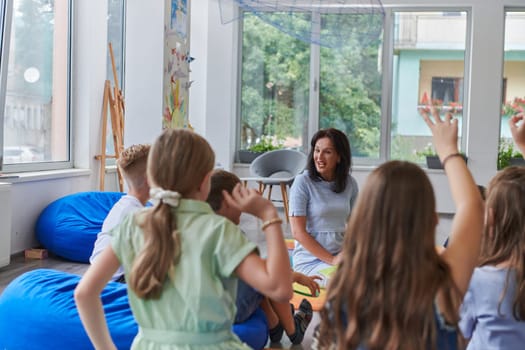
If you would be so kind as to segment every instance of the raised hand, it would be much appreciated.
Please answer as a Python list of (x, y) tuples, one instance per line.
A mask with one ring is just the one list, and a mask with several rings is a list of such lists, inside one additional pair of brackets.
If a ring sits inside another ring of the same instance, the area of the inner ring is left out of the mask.
[(509, 126), (511, 131), (512, 137), (514, 141), (519, 148), (522, 154), (525, 154), (525, 116), (522, 112), (509, 118)]
[(447, 113), (443, 120), (438, 111), (434, 108), (432, 111), (432, 116), (434, 120), (432, 120), (426, 110), (421, 110), (420, 112), (431, 131), (433, 136), (432, 137), (434, 146), (441, 160), (451, 154), (458, 153), (458, 120), (453, 118), (451, 114)]

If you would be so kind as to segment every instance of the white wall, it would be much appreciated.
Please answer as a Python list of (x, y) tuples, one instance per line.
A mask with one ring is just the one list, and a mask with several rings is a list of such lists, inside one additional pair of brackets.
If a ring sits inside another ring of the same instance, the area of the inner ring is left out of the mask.
[(128, 146), (138, 143), (151, 143), (160, 132), (162, 128), (163, 65), (164, 35), (164, 0), (158, 1), (128, 0), (126, 12), (125, 88), (124, 93), (126, 107), (124, 145)]

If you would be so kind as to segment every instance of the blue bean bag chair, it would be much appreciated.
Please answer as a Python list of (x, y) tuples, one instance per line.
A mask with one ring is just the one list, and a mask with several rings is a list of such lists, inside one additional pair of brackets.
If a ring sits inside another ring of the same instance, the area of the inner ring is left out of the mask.
[[(23, 274), (11, 282), (6, 288), (0, 297), (0, 349), (12, 350), (29, 349), (71, 349), (80, 350), (87, 349), (92, 350), (93, 347), (81, 323), (73, 297), (73, 293), (80, 279), (80, 276), (58, 271), (46, 269), (38, 269)], [(118, 349), (129, 349), (137, 332), (138, 328), (128, 303), (126, 285), (115, 282), (110, 282), (103, 291), (101, 296), (108, 325), (112, 338)], [(267, 341), (268, 329), (266, 318), (263, 312), (259, 308), (251, 318), (241, 324), (234, 325), (233, 330), (243, 341), (255, 349), (263, 349)]]
[(81, 192), (57, 199), (44, 209), (37, 220), (35, 229), (36, 237), (41, 244), (52, 253), (56, 255), (72, 261), (88, 263), (97, 235), (100, 231), (104, 220), (112, 207), (124, 194), (119, 192)]

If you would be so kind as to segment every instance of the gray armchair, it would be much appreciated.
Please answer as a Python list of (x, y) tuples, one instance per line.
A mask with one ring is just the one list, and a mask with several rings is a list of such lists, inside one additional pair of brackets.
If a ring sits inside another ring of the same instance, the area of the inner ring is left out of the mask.
[(285, 213), (287, 221), (289, 221), (288, 214), (288, 202), (287, 187), (291, 185), (296, 175), (303, 171), (306, 165), (307, 161), (306, 155), (299, 151), (288, 149), (281, 149), (264, 153), (253, 160), (250, 166), (250, 173), (252, 177), (244, 179), (245, 183), (248, 180), (256, 181), (259, 185), (259, 190), (263, 195), (267, 187), (269, 188), (268, 197), (271, 201), (271, 194), (273, 185), (279, 185), (281, 189), (282, 199)]

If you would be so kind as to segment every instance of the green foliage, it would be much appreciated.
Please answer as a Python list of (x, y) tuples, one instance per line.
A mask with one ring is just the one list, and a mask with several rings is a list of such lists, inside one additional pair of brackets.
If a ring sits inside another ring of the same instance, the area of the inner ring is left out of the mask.
[(276, 144), (271, 136), (262, 136), (260, 140), (254, 145), (248, 148), (249, 151), (256, 152), (265, 152), (275, 150), (282, 148), (282, 142), (277, 142), (277, 144)]
[[(308, 136), (308, 128), (310, 89), (310, 44), (301, 41), (265, 23), (255, 16), (247, 15), (244, 17), (242, 59), (241, 122), (243, 129), (251, 131), (241, 135), (241, 148), (248, 148), (251, 142), (263, 135), (271, 135), (281, 140), (292, 138), (305, 141)], [(336, 49), (320, 48), (319, 114), (319, 128), (335, 127), (348, 134), (354, 156), (379, 157), (381, 118), (381, 73), (378, 69), (378, 55), (381, 39), (372, 39), (361, 35), (363, 27), (366, 33), (366, 26), (381, 26), (383, 23), (370, 23), (369, 17), (348, 16), (345, 23), (341, 23), (341, 30), (346, 33), (348, 39), (343, 47)], [(329, 15), (323, 15), (323, 21), (336, 20)], [(304, 25), (307, 21), (300, 21), (295, 25)], [(276, 16), (288, 14), (273, 14)]]
[(522, 157), (521, 153), (515, 150), (514, 147), (513, 141), (508, 139), (501, 139), (500, 142), (498, 152), (498, 161), (497, 166), (498, 170), (500, 170), (510, 165), (510, 158), (518, 158)]
[(416, 152), (416, 155), (420, 157), (435, 156), (437, 156), (437, 154), (434, 149), (432, 145), (432, 143), (428, 143), (423, 150), (419, 151)]

